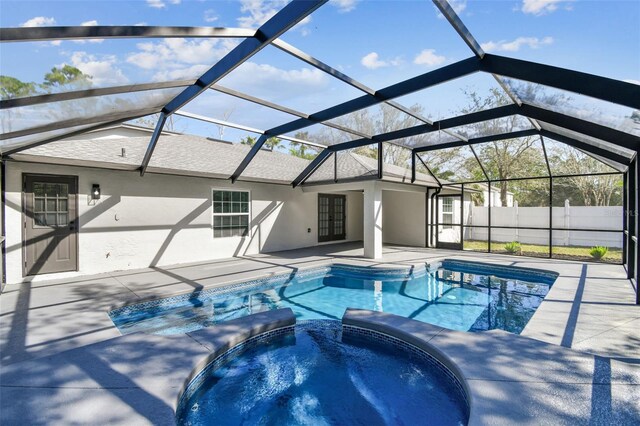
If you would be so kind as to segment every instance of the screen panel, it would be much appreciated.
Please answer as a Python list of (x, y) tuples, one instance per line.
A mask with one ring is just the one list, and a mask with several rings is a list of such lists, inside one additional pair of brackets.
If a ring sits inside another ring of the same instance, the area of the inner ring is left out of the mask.
[(632, 108), (597, 99), (587, 96), (542, 85), (504, 77), (505, 82), (516, 95), (524, 102), (563, 114), (582, 119), (586, 121), (593, 122), (638, 136), (640, 136), (640, 113)]
[(538, 135), (535, 135), (526, 137), (507, 139), (472, 145), (483, 167), (491, 180), (504, 179), (523, 178), (548, 176), (549, 172), (543, 151), (542, 144)]
[(7, 133), (26, 130), (58, 122), (79, 119), (77, 120), (107, 117), (111, 114), (131, 112), (131, 115), (135, 115), (136, 111), (152, 108), (160, 109), (181, 92), (184, 88), (171, 88), (93, 97), (19, 107), (0, 110), (0, 129), (2, 133)]
[(438, 179), (449, 182), (465, 182), (482, 180), (486, 179), (483, 174), (474, 155), (469, 146), (460, 146), (462, 147), (449, 148), (424, 152), (419, 154), (420, 158), (424, 161)]

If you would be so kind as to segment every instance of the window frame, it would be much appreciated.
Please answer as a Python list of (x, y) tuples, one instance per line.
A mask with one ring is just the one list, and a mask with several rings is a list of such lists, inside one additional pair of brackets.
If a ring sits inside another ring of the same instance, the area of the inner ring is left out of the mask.
[[(69, 191), (68, 184), (64, 183), (63, 185), (67, 185), (67, 195), (63, 196), (57, 195), (51, 198), (47, 195), (46, 190), (43, 196), (36, 196), (35, 190), (32, 195), (33, 215), (33, 227), (38, 229), (53, 228), (64, 228), (69, 226)], [(48, 210), (48, 202), (52, 200), (55, 204), (55, 210)], [(66, 210), (60, 210), (60, 201), (65, 201), (67, 205)], [(54, 184), (47, 182), (34, 182), (34, 184), (50, 185), (62, 185), (60, 183)], [(55, 215), (55, 223), (48, 223), (48, 215)], [(43, 210), (37, 210), (37, 200), (42, 200)], [(41, 215), (44, 219), (44, 224), (38, 223), (37, 215)], [(64, 223), (60, 221), (60, 216), (66, 215), (66, 220)]]
[[(215, 187), (210, 187), (211, 207), (211, 222), (212, 238), (215, 240), (221, 239), (242, 238), (252, 237), (252, 191), (248, 189), (225, 188)], [(227, 192), (231, 193), (236, 192), (248, 194), (248, 212), (239, 212), (219, 213), (215, 212), (214, 202), (215, 204), (214, 195), (215, 192)], [(238, 216), (247, 216), (247, 234), (245, 235), (221, 236), (215, 237), (215, 216), (223, 217)]]
[[(453, 197), (448, 197), (444, 196), (442, 202), (442, 229), (453, 229), (454, 207)], [(451, 202), (450, 207), (450, 211), (445, 211), (445, 200), (450, 200)], [(444, 217), (450, 217), (450, 222), (446, 222)]]

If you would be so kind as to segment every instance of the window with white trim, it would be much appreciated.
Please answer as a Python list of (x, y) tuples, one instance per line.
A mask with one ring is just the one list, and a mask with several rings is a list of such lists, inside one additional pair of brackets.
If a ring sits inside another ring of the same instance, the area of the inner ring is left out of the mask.
[(213, 190), (213, 234), (214, 238), (236, 237), (241, 237), (249, 235), (250, 195), (248, 191), (235, 191)]
[(453, 197), (446, 197), (442, 199), (442, 211), (443, 229), (450, 229), (452, 228), (451, 224), (453, 223)]

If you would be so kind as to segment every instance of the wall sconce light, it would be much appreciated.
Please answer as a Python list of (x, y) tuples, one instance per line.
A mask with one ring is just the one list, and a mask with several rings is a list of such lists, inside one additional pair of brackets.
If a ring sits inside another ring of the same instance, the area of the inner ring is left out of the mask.
[(101, 195), (101, 192), (99, 184), (93, 184), (91, 194), (91, 199), (94, 200), (99, 200)]

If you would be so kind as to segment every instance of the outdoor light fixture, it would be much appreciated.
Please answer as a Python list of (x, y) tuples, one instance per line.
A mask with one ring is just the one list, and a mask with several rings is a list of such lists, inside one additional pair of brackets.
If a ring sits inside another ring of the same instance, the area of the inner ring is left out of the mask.
[(91, 194), (91, 199), (94, 200), (99, 200), (101, 195), (101, 192), (99, 184), (93, 184)]

